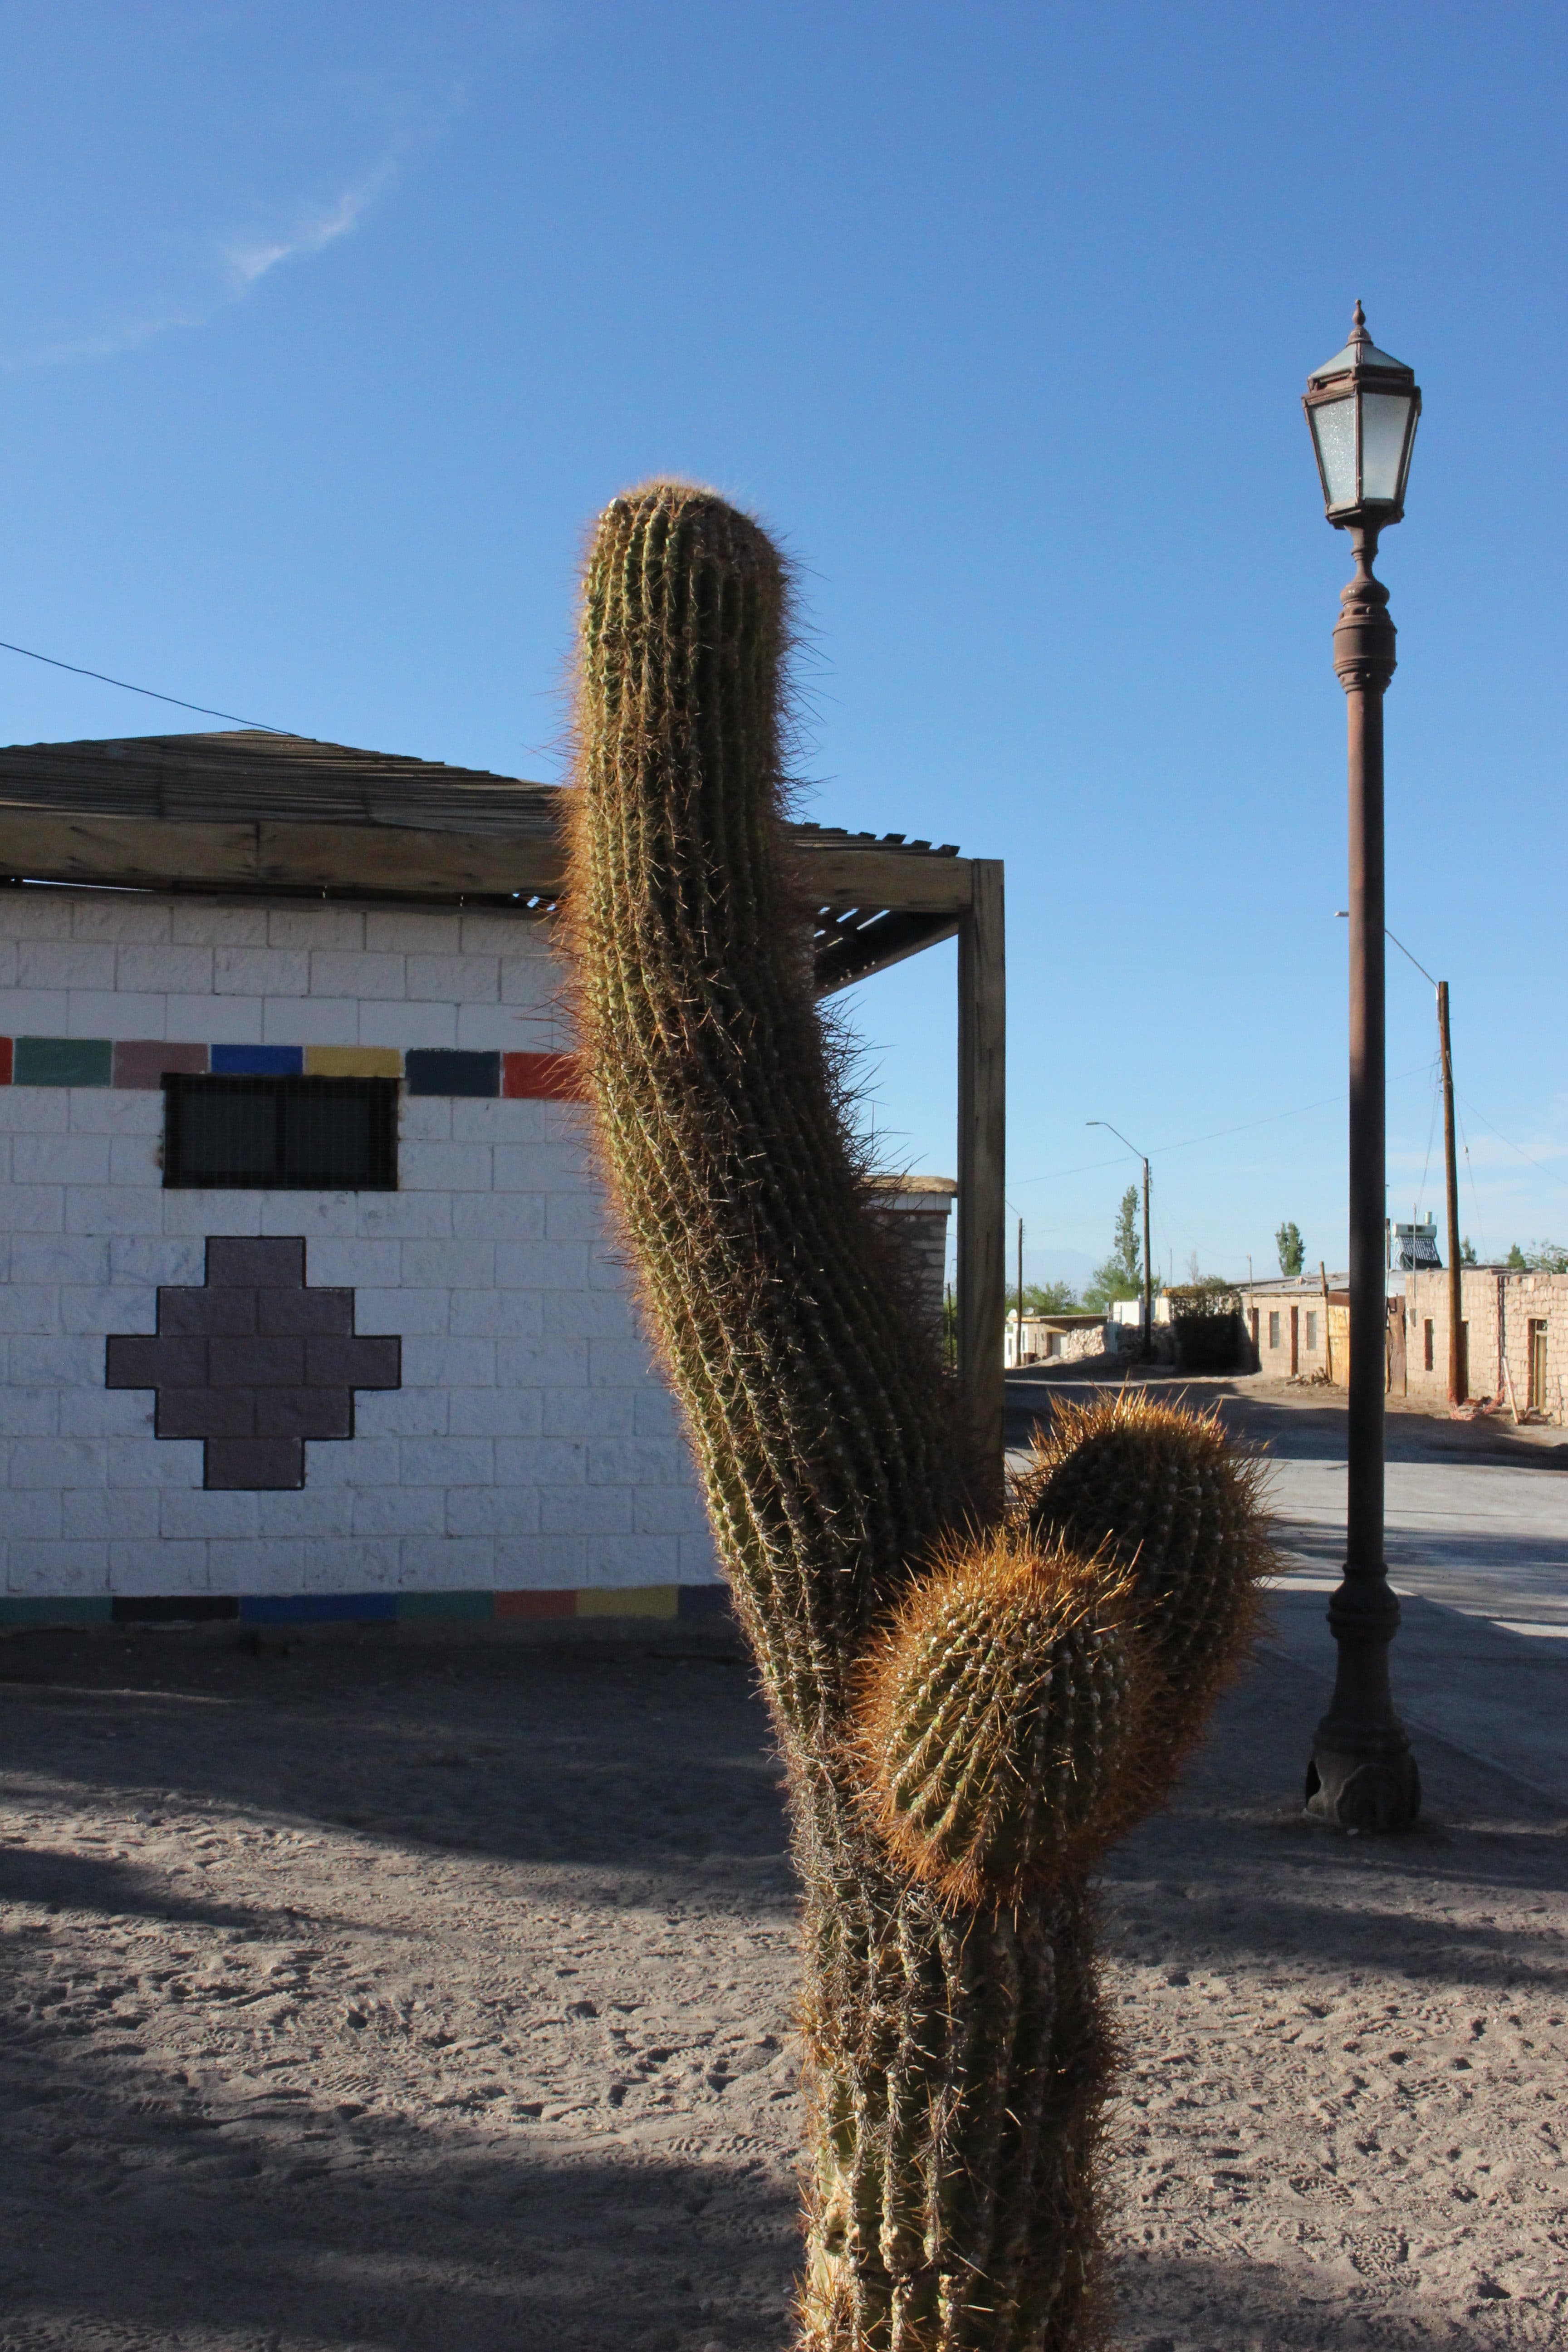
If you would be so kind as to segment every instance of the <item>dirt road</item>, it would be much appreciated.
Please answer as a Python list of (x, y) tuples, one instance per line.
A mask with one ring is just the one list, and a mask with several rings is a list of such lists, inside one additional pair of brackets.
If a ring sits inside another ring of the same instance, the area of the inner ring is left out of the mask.
[[(795, 2249), (793, 2161), (801, 2126), (790, 2034), (794, 1918), (775, 1769), (745, 1667), (703, 1656), (318, 1649), (284, 1657), (35, 1636), (0, 1651), (5, 2023), (0, 2044), (0, 2347), (14, 2352), (783, 2352)], [(1453, 1755), (1426, 1749), (1432, 1823), (1400, 1843), (1348, 1843), (1301, 1826), (1295, 1783), (1321, 1693), (1287, 1659), (1270, 1657), (1233, 1698), (1178, 1807), (1117, 1853), (1106, 1881), (1112, 1996), (1130, 2058), (1113, 2122), (1124, 2344), (1134, 2352), (1292, 2352), (1547, 2346), (1568, 2337), (1565, 1824), (1529, 1792)]]

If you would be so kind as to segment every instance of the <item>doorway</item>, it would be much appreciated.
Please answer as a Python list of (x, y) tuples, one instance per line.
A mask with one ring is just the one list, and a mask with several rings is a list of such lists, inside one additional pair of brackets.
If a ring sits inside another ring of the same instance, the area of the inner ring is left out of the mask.
[(1548, 1327), (1545, 1320), (1531, 1318), (1529, 1323), (1529, 1406), (1543, 1414), (1547, 1412)]

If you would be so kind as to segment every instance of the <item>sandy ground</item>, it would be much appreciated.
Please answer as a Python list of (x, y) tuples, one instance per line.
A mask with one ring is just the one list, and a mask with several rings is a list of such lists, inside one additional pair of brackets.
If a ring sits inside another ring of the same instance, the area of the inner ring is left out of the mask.
[[(5, 2352), (776, 2352), (788, 2343), (799, 2105), (789, 2036), (794, 1916), (775, 1769), (745, 1666), (702, 1654), (312, 1649), (262, 1658), (144, 1636), (133, 1643), (29, 1636), (0, 1650), (5, 1760), (0, 2335)], [(1564, 2159), (1568, 1824), (1515, 1783), (1426, 1743), (1429, 1825), (1408, 1841), (1352, 1843), (1303, 1826), (1293, 1799), (1321, 1691), (1284, 1657), (1265, 1655), (1231, 1701), (1179, 1804), (1113, 1856), (1106, 1888), (1112, 1995), (1129, 2053), (1113, 2132), (1123, 2341), (1134, 2352), (1300, 2352), (1560, 2345), (1568, 2339), (1568, 2159)]]

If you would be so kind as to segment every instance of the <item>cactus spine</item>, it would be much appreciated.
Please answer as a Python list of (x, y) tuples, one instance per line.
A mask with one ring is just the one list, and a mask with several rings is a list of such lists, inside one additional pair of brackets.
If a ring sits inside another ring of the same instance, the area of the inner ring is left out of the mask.
[(600, 517), (584, 574), (569, 908), (580, 1025), (604, 1161), (653, 1330), (681, 1402), (727, 1574), (760, 1666), (792, 1781), (795, 1847), (805, 1893), (803, 2013), (810, 2112), (804, 2352), (1063, 2352), (1095, 2342), (1100, 2323), (1093, 2175), (1108, 2064), (1084, 1871), (1104, 1824), (1127, 1818), (1141, 1635), (1126, 1607), (1126, 1569), (1026, 1525), (973, 1534), (979, 1507), (933, 1348), (902, 1312), (886, 1244), (862, 1213), (859, 1175), (805, 963), (808, 925), (784, 846), (781, 673), (790, 635), (787, 569), (762, 529), (708, 490), (658, 481), (618, 499)]

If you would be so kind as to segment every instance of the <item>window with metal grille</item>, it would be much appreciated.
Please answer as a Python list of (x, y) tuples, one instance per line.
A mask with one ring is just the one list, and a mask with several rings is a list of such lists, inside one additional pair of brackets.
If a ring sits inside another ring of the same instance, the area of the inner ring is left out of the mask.
[(379, 1077), (235, 1076), (169, 1074), (163, 1080), (165, 1102), (163, 1183), (165, 1187), (189, 1189), (389, 1190), (397, 1186), (396, 1132), (397, 1081)]
[(1279, 1349), (1281, 1342), (1280, 1314), (1277, 1311), (1270, 1311), (1268, 1317), (1268, 1345), (1271, 1350)]
[(1305, 1316), (1305, 1344), (1309, 1352), (1315, 1351), (1318, 1344), (1317, 1327), (1317, 1317), (1315, 1311), (1308, 1310)]

